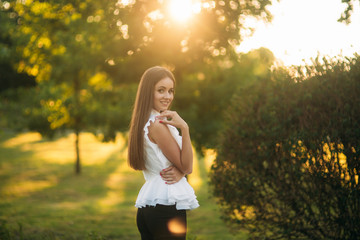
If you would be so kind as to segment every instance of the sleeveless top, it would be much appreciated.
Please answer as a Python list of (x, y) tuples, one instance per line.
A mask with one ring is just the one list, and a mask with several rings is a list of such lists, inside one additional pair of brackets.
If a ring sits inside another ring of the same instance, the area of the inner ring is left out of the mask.
[[(181, 210), (187, 210), (197, 208), (199, 205), (193, 189), (184, 177), (178, 182), (174, 184), (166, 184), (164, 180), (161, 178), (160, 173), (163, 169), (173, 165), (164, 155), (158, 145), (150, 141), (148, 134), (148, 128), (150, 124), (150, 121), (154, 122), (157, 115), (161, 115), (157, 111), (153, 110), (144, 128), (144, 143), (145, 155), (144, 153), (146, 170), (143, 170), (144, 179), (146, 180), (139, 193), (135, 205), (135, 207), (139, 208), (147, 206), (155, 206), (156, 204), (169, 205), (176, 205), (176, 209)], [(173, 126), (167, 125), (172, 135), (181, 149), (182, 147), (182, 138), (179, 134), (178, 130)]]

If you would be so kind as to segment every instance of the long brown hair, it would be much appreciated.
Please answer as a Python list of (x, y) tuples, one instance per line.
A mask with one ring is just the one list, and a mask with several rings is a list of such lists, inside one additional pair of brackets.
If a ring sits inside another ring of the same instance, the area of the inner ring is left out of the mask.
[(145, 170), (144, 149), (144, 132), (143, 130), (146, 123), (147, 122), (153, 107), (153, 102), (155, 85), (161, 80), (168, 77), (173, 81), (175, 86), (175, 79), (172, 73), (167, 69), (163, 67), (156, 66), (150, 68), (146, 70), (142, 76), (138, 87), (130, 125), (128, 147), (128, 159), (130, 167), (136, 170)]

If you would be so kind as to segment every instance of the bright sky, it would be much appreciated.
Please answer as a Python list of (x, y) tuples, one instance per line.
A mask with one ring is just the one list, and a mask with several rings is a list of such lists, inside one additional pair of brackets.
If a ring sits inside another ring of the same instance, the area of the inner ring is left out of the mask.
[(279, 60), (283, 62), (286, 66), (304, 64), (303, 59), (310, 64), (310, 58), (315, 58), (318, 54), (325, 55), (332, 57), (340, 54), (346, 56), (352, 56), (356, 52), (360, 54), (360, 11), (359, 2), (355, 0), (354, 11), (351, 17), (351, 24), (347, 25), (343, 23), (336, 22), (347, 5), (341, 3), (341, 0), (281, 0), (280, 3), (274, 1), (272, 6), (268, 8), (272, 13), (274, 17), (272, 23), (253, 23), (256, 28), (255, 33), (240, 44), (238, 50), (242, 52), (247, 52), (252, 49), (256, 49), (263, 46), (271, 50)]

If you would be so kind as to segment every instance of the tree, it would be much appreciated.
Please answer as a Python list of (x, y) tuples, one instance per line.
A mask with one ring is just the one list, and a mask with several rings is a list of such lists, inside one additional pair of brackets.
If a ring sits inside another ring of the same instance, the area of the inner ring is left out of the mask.
[(35, 79), (28, 75), (23, 73), (19, 73), (11, 66), (19, 60), (19, 56), (15, 54), (15, 50), (14, 43), (11, 38), (10, 32), (16, 25), (16, 14), (11, 11), (4, 11), (10, 7), (10, 3), (0, 4), (0, 22), (2, 23), (0, 26), (0, 83), (1, 81), (0, 90), (1, 93), (7, 89), (21, 87), (30, 87), (35, 86)]
[[(145, 68), (151, 65), (167, 65), (173, 68), (177, 76), (182, 76), (186, 73), (192, 74), (212, 62), (225, 59), (226, 55), (234, 51), (232, 47), (241, 41), (240, 30), (243, 26), (245, 16), (254, 16), (270, 20), (270, 15), (265, 7), (272, 2), (265, 0), (238, 2), (211, 1), (202, 3), (202, 8), (191, 23), (182, 25), (170, 19), (167, 10), (167, 2), (157, 1), (81, 1), (77, 0), (61, 1), (34, 1), (10, 1), (3, 4), (2, 16), (8, 16), (7, 21), (15, 21), (15, 26), (9, 29), (9, 36), (20, 59), (13, 64), (19, 72), (24, 72), (36, 79), (37, 84), (36, 95), (42, 98), (36, 107), (30, 107), (26, 114), (30, 120), (35, 116), (48, 123), (31, 126), (44, 132), (68, 128), (72, 129), (77, 136), (75, 145), (77, 153), (76, 172), (80, 173), (80, 161), (78, 144), (80, 131), (87, 129), (107, 129), (105, 140), (114, 136), (115, 125), (124, 130), (124, 126), (114, 124), (114, 120), (101, 122), (95, 116), (105, 108), (114, 114), (116, 108), (123, 105), (113, 104), (117, 93), (123, 93), (130, 89), (134, 89), (132, 85), (137, 82)], [(95, 96), (101, 96), (103, 109), (96, 106)], [(129, 117), (131, 111), (119, 111)], [(103, 97), (107, 94), (113, 97)]]
[[(42, 132), (52, 133), (42, 130), (48, 126), (53, 130), (65, 128), (72, 128), (76, 135), (75, 147), (77, 155), (75, 172), (80, 173), (79, 138), (80, 131), (86, 128), (84, 119), (85, 107), (90, 97), (88, 91), (90, 87), (88, 81), (99, 72), (99, 66), (104, 65), (104, 60), (101, 44), (106, 38), (107, 29), (101, 26), (100, 20), (103, 15), (102, 8), (92, 3), (83, 3), (79, 1), (70, 2), (66, 4), (60, 4), (56, 1), (41, 2), (37, 1), (30, 2), (14, 2), (6, 8), (17, 18), (17, 27), (11, 30), (11, 37), (21, 59), (17, 64), (17, 69), (35, 77), (38, 84), (36, 91), (38, 96), (42, 96), (39, 100), (41, 110), (39, 112), (35, 106), (25, 113), (31, 119), (36, 116), (46, 120), (48, 124), (41, 123), (33, 126), (29, 120), (29, 127)], [(97, 90), (102, 84), (92, 84)], [(90, 21), (88, 15), (92, 16), (94, 20)]]
[[(347, 6), (343, 13), (342, 12), (340, 19), (339, 17), (338, 21), (347, 23), (347, 24), (351, 22), (351, 16), (353, 12), (353, 6), (356, 1), (357, 0), (343, 0), (341, 1), (347, 5)], [(360, 4), (360, 1), (359, 2)]]
[(173, 107), (184, 113), (185, 117), (194, 131), (192, 134), (194, 145), (200, 154), (206, 148), (214, 148), (217, 146), (219, 133), (224, 126), (224, 115), (230, 103), (230, 101), (234, 93), (250, 84), (254, 81), (268, 72), (269, 68), (273, 65), (275, 57), (271, 51), (264, 48), (251, 51), (246, 54), (233, 54), (233, 59), (210, 65), (201, 69), (197, 72), (191, 75), (186, 75), (182, 77), (182, 83), (177, 87), (176, 96)]
[(357, 223), (360, 221), (359, 206), (360, 193), (359, 176), (360, 116), (357, 110), (360, 103), (360, 77), (360, 59), (358, 55), (353, 59), (333, 60), (324, 59), (323, 65), (317, 58), (312, 66), (307, 66), (294, 71), (296, 78), (285, 70), (279, 70), (259, 79), (247, 87), (237, 92), (227, 113), (226, 129), (223, 131), (217, 157), (211, 171), (211, 181), (215, 194), (223, 208), (226, 221), (235, 229), (248, 229), (251, 239), (357, 239), (360, 233), (360, 229)]

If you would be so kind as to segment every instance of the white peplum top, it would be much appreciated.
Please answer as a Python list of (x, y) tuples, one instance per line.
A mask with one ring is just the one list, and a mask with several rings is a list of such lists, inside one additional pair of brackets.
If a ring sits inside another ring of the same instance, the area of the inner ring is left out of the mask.
[[(176, 209), (181, 210), (188, 210), (197, 208), (199, 205), (193, 189), (184, 177), (178, 182), (174, 184), (166, 184), (164, 180), (160, 177), (160, 172), (173, 164), (171, 163), (162, 152), (158, 145), (150, 141), (148, 134), (148, 126), (150, 125), (150, 121), (154, 122), (157, 115), (161, 115), (158, 111), (153, 110), (144, 128), (144, 136), (145, 162), (146, 170), (143, 170), (143, 174), (146, 181), (139, 192), (135, 205), (135, 207), (139, 208), (147, 206), (155, 206), (156, 204), (169, 205), (176, 205)], [(179, 134), (178, 130), (173, 126), (167, 125), (172, 135), (175, 139), (181, 150), (182, 146), (182, 138)]]

